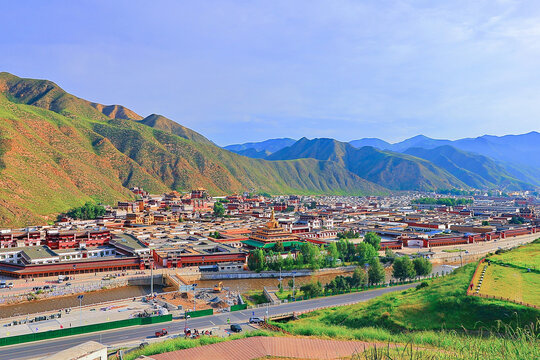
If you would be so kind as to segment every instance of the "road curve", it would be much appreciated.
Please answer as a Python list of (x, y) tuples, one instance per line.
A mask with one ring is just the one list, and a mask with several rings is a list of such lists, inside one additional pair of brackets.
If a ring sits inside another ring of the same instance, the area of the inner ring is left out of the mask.
[[(184, 320), (176, 320), (169, 323), (130, 327), (93, 333), (27, 343), (2, 347), (0, 349), (0, 360), (33, 359), (46, 356), (90, 340), (97, 341), (104, 344), (111, 345), (141, 341), (153, 335), (156, 330), (166, 328), (170, 334), (178, 334), (183, 333), (184, 325)], [(187, 320), (189, 328), (203, 329), (226, 324), (229, 317), (232, 323), (245, 323), (252, 315), (260, 317), (276, 315), (293, 312), (301, 312), (329, 306), (337, 306), (365, 301), (387, 293), (407, 289), (417, 284), (404, 285), (361, 292), (320, 298), (259, 308), (220, 314)]]

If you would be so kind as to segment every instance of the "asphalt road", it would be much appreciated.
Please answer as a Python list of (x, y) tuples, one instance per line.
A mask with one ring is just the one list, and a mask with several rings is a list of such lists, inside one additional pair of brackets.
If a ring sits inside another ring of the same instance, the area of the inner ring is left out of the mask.
[[(39, 358), (91, 340), (109, 345), (126, 344), (141, 341), (154, 336), (155, 331), (166, 328), (170, 334), (182, 334), (185, 324), (185, 320), (176, 320), (168, 323), (131, 327), (61, 338), (8, 346), (0, 348), (0, 360), (31, 359)], [(328, 306), (335, 306), (366, 301), (386, 293), (403, 290), (414, 286), (417, 284), (409, 284), (399, 286), (349, 294), (320, 298), (316, 299), (240, 311), (229, 313), (224, 313), (188, 320), (188, 327), (192, 329), (204, 329), (226, 324), (229, 317), (231, 323), (245, 324), (253, 314), (258, 317), (271, 316), (294, 312), (300, 312)]]

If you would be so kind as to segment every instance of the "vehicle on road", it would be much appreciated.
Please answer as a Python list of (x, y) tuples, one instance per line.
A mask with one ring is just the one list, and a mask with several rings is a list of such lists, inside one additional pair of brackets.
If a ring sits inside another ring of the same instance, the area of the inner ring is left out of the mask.
[(65, 283), (65, 286), (69, 286), (73, 285), (69, 282)]
[(252, 324), (259, 324), (264, 322), (264, 320), (258, 317), (252, 317), (249, 319), (249, 323)]
[(0, 288), (5, 288), (7, 287), (6, 283), (7, 282), (3, 280), (1, 281), (0, 282)]
[(14, 285), (13, 282), (9, 282), (7, 285), (8, 288), (13, 288)]
[(168, 334), (168, 331), (164, 328), (161, 330), (159, 330), (155, 332), (155, 336), (157, 337), (161, 337), (164, 336)]
[(233, 332), (237, 333), (242, 332), (242, 329), (240, 325), (236, 324), (233, 324), (230, 326), (230, 330)]

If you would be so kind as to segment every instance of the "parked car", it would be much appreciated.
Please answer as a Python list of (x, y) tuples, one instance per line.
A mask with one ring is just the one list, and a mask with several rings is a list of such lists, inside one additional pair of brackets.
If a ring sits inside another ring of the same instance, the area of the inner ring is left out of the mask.
[(13, 288), (14, 285), (13, 282), (9, 282), (7, 285), (8, 288)]
[(230, 326), (230, 330), (233, 332), (237, 333), (242, 332), (242, 329), (240, 325), (236, 324), (233, 324)]
[(259, 324), (264, 322), (264, 320), (258, 317), (252, 317), (249, 319), (249, 323), (252, 324)]
[(158, 337), (164, 336), (168, 334), (168, 331), (164, 328), (161, 330), (159, 330), (155, 332), (155, 336)]
[(65, 283), (65, 286), (69, 286), (73, 285), (69, 282)]

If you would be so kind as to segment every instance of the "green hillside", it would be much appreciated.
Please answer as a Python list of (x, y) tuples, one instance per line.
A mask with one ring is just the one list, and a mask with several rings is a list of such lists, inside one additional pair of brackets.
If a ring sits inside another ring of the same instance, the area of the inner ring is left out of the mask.
[(379, 150), (372, 147), (355, 148), (349, 144), (330, 139), (316, 139), (310, 140), (303, 138), (291, 146), (282, 149), (266, 158), (270, 160), (276, 160), (309, 158), (332, 161), (363, 178), (393, 190), (430, 190), (442, 188), (468, 187), (464, 183), (451, 174), (428, 161), (405, 154)]
[(4, 226), (12, 226), (42, 223), (53, 218), (55, 214), (92, 199), (109, 203), (133, 197), (127, 188), (140, 185), (151, 192), (157, 193), (171, 190), (186, 190), (202, 186), (217, 194), (254, 190), (275, 193), (293, 193), (306, 194), (325, 193), (358, 195), (387, 192), (385, 188), (365, 180), (332, 162), (307, 159), (274, 162), (244, 157), (217, 147), (201, 135), (159, 116), (141, 117), (128, 109), (117, 105), (107, 106), (92, 103), (69, 94), (52, 82), (44, 80), (22, 79), (7, 73), (0, 73), (0, 201), (0, 223)]

